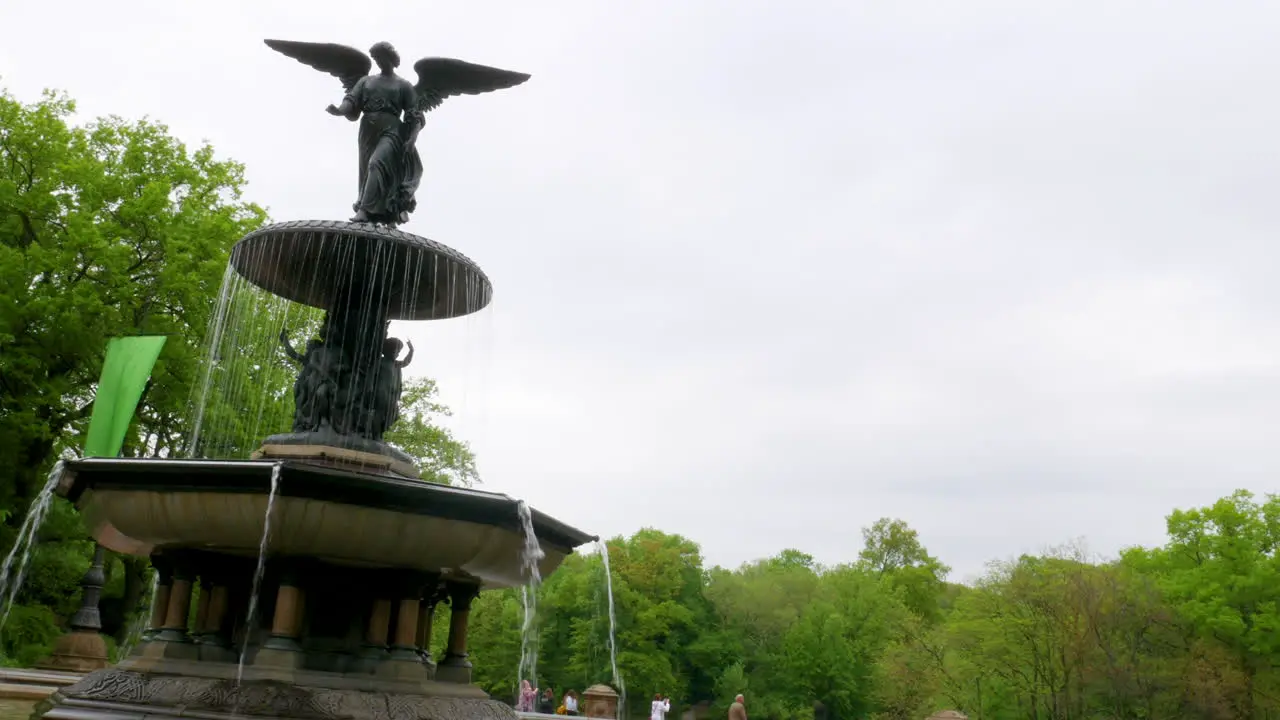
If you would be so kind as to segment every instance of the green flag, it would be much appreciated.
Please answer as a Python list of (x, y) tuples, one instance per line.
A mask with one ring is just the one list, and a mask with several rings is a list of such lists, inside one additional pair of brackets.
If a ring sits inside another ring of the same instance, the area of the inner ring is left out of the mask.
[(114, 338), (109, 341), (84, 447), (84, 457), (115, 457), (120, 453), (126, 434), (155, 363), (166, 341), (167, 336), (132, 336)]

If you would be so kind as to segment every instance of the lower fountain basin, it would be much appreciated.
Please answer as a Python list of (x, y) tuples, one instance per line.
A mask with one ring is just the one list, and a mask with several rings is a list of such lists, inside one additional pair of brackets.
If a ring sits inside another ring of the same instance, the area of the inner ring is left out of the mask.
[[(95, 540), (112, 551), (141, 556), (172, 549), (197, 549), (235, 555), (257, 556), (262, 538), (273, 471), (279, 475), (267, 550), (272, 555), (309, 557), (336, 565), (430, 571), (477, 579), (486, 588), (514, 587), (524, 582), (521, 560), (523, 534), (517, 511), (518, 502), (509, 496), (294, 461), (228, 461), (96, 458), (68, 462), (57, 492), (77, 504)], [(555, 570), (573, 549), (597, 538), (533, 510), (534, 531), (545, 553), (539, 568), (544, 577)]]

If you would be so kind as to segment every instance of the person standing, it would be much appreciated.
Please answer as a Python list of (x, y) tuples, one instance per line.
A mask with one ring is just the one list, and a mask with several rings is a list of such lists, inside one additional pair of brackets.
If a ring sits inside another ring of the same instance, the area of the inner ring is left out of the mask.
[(728, 710), (728, 720), (748, 720), (745, 706), (744, 695), (738, 694)]
[(670, 709), (669, 699), (665, 698), (660, 694), (655, 694), (654, 699), (651, 705), (651, 711), (650, 720), (665, 720), (665, 715)]
[(516, 710), (520, 712), (533, 712), (535, 708), (536, 698), (536, 691), (531, 685), (530, 681), (526, 679), (521, 681), (521, 685), (518, 697)]
[(549, 687), (543, 691), (536, 704), (536, 712), (550, 715), (555, 713), (555, 699), (554, 690)]

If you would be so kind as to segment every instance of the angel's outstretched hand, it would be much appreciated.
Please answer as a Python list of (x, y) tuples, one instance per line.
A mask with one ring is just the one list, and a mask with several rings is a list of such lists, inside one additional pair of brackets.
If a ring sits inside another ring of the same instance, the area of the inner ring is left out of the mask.
[(336, 116), (341, 116), (342, 114), (341, 110), (336, 106), (330, 103), (324, 110), (331, 115)]

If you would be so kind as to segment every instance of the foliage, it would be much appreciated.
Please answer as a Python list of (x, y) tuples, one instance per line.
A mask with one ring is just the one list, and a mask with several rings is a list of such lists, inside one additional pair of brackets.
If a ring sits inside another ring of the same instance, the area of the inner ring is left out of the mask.
[(949, 568), (927, 552), (919, 540), (917, 532), (902, 521), (882, 518), (863, 531), (864, 547), (859, 554), (859, 566), (885, 579), (889, 587), (899, 594), (906, 605), (912, 612), (929, 622), (939, 619), (942, 591)]
[(414, 458), (423, 480), (450, 485), (472, 486), (480, 481), (474, 454), (466, 443), (456, 438), (450, 430), (438, 424), (439, 418), (451, 416), (451, 410), (437, 400), (438, 389), (435, 380), (423, 377), (405, 380), (402, 398), (400, 419), (386, 432), (385, 439)]
[(3, 651), (3, 664), (10, 667), (29, 667), (48, 656), (62, 630), (57, 618), (49, 608), (41, 605), (15, 606), (6, 621), (2, 640), (0, 647)]
[[(159, 123), (107, 117), (77, 127), (69, 123), (75, 105), (65, 96), (50, 92), (34, 103), (23, 104), (0, 90), (0, 459), (0, 507), (6, 508), (4, 543), (10, 546), (27, 507), (56, 456), (77, 452), (109, 337), (145, 333), (172, 334), (156, 366), (123, 453), (130, 455), (176, 453), (187, 427), (189, 389), (199, 370), (202, 338), (232, 243), (266, 218), (263, 209), (242, 200), (243, 167), (217, 158), (208, 145), (190, 151)], [(56, 508), (33, 558), (22, 602), (45, 603), (59, 616), (65, 615), (89, 556), (83, 529), (72, 511)], [(140, 564), (134, 563), (134, 593), (144, 581)]]
[[(192, 399), (199, 418), (199, 430), (194, 439), (196, 456), (227, 458), (248, 458), (260, 447), (263, 437), (291, 430), (294, 405), (294, 384), (299, 368), (280, 341), (282, 332), (298, 353), (318, 332), (323, 321), (323, 311), (284, 301), (254, 287), (237, 275), (229, 278), (218, 301), (222, 323), (217, 337), (210, 340), (212, 361), (205, 366)], [(437, 385), (431, 378), (412, 378), (404, 381), (400, 418), (386, 433), (385, 440), (413, 457), (422, 478), (430, 482), (471, 486), (480, 481), (473, 452), (438, 421), (451, 415), (450, 409), (439, 402)]]
[(208, 145), (191, 152), (158, 123), (107, 117), (78, 128), (67, 123), (75, 107), (67, 97), (48, 92), (40, 101), (26, 106), (0, 93), (0, 457), (13, 460), (0, 468), (0, 494), (18, 507), (38, 488), (38, 476), (59, 451), (73, 451), (86, 421), (108, 337), (144, 333), (175, 334), (160, 358), (139, 412), (138, 433), (128, 441), (128, 454), (173, 451), (182, 438), (188, 391), (198, 367), (200, 342), (232, 243), (266, 218), (263, 209), (240, 200), (244, 169), (237, 163), (217, 159)]
[[(1161, 548), (1129, 550), (1118, 560), (1097, 561), (1075, 545), (994, 564), (973, 588), (945, 583), (946, 568), (922, 547), (914, 531), (899, 520), (880, 520), (864, 531), (866, 545), (855, 564), (824, 568), (796, 549), (731, 570), (700, 567), (697, 547), (684, 538), (649, 530), (609, 541), (618, 609), (619, 660), (632, 716), (645, 712), (652, 693), (671, 694), (682, 707), (702, 703), (711, 717), (723, 717), (734, 694), (745, 693), (751, 718), (811, 718), (820, 702), (829, 717), (913, 720), (950, 707), (985, 720), (1084, 720), (1089, 718), (1251, 720), (1280, 714), (1276, 614), (1280, 601), (1275, 554), (1280, 501), (1239, 492), (1204, 509), (1174, 512), (1169, 518), (1169, 542)], [(538, 682), (561, 690), (610, 681), (600, 559), (593, 554), (571, 557), (543, 586), (540, 600)], [(477, 606), (471, 642), (478, 681), (499, 697), (511, 697), (520, 649), (520, 605), (516, 592), (483, 595)]]
[(303, 347), (318, 331), (324, 314), (320, 310), (287, 302), (254, 286), (232, 271), (227, 271), (219, 295), (210, 301), (214, 315), (202, 353), (205, 358), (190, 395), (190, 429), (182, 451), (200, 457), (248, 459), (261, 445), (264, 436), (291, 430), (294, 404), (293, 385), (299, 369), (286, 353), (280, 338), (283, 332), (295, 348)]

